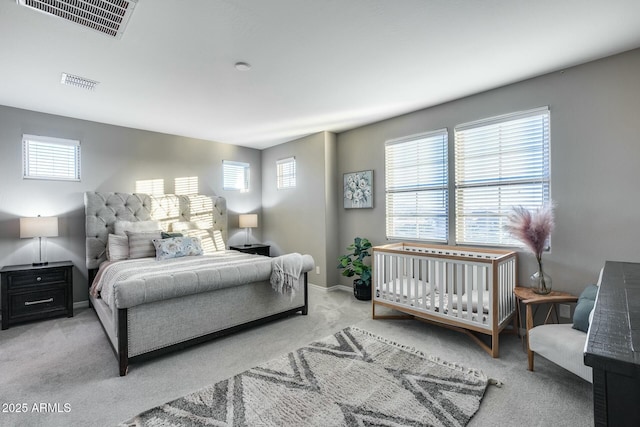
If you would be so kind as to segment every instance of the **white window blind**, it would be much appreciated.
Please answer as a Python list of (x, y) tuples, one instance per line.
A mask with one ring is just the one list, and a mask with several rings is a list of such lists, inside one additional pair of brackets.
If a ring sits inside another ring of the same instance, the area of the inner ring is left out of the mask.
[(448, 234), (448, 134), (446, 129), (385, 142), (386, 223), (386, 236), (390, 239), (407, 239), (446, 242)]
[(478, 244), (504, 246), (519, 246), (518, 242), (504, 230), (507, 215), (515, 205), (535, 209), (550, 201), (550, 116), (548, 107), (525, 111), (457, 126), (455, 130), (455, 186), (456, 242), (464, 244)]
[(283, 189), (292, 188), (296, 187), (296, 162), (295, 157), (291, 157), (283, 159), (277, 161), (277, 189)]
[(23, 178), (28, 179), (59, 180), (80, 181), (80, 141), (41, 136), (29, 135), (24, 134), (23, 139)]
[(249, 190), (249, 185), (250, 163), (223, 160), (223, 189), (228, 190), (245, 192)]

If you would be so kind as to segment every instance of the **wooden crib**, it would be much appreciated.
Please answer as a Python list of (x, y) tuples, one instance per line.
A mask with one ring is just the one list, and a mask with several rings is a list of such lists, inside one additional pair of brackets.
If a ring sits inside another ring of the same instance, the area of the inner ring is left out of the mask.
[[(374, 319), (415, 317), (466, 333), (494, 358), (499, 356), (499, 333), (514, 319), (514, 329), (516, 304), (513, 292), (517, 279), (517, 253), (512, 251), (456, 246), (431, 245), (414, 243), (398, 243), (373, 247), (373, 284), (372, 315)], [(376, 315), (376, 305), (388, 307), (410, 315)], [(476, 333), (490, 335), (491, 345), (487, 345)]]

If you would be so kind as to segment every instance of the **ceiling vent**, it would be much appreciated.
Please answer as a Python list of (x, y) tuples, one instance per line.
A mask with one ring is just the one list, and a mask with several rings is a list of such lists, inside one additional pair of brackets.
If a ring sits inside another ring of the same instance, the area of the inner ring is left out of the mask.
[(66, 73), (62, 73), (61, 78), (61, 84), (72, 86), (89, 90), (94, 90), (99, 83), (99, 82), (92, 80), (79, 76)]
[(18, 4), (37, 11), (62, 18), (107, 35), (116, 38), (120, 39), (135, 7), (137, 0), (17, 0)]

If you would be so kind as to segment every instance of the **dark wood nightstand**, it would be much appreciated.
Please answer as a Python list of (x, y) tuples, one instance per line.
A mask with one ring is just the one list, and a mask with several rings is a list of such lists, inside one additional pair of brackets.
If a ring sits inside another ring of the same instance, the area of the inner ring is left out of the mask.
[(230, 246), (230, 250), (235, 250), (246, 253), (259, 255), (270, 256), (270, 245), (258, 244), (253, 244), (249, 245), (240, 245)]
[(1, 282), (2, 330), (6, 329), (11, 325), (21, 322), (48, 318), (65, 315), (69, 317), (73, 317), (73, 263), (68, 261), (52, 262), (43, 266), (22, 265), (6, 266), (0, 270)]

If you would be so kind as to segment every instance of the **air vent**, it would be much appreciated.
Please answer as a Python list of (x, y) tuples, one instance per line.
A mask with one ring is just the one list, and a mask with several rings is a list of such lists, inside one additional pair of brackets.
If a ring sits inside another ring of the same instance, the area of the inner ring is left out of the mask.
[(37, 11), (62, 18), (115, 38), (121, 38), (125, 28), (135, 7), (137, 0), (17, 0), (18, 4)]
[(72, 86), (89, 90), (94, 90), (99, 83), (99, 82), (82, 77), (66, 73), (62, 73), (61, 80), (61, 84)]

